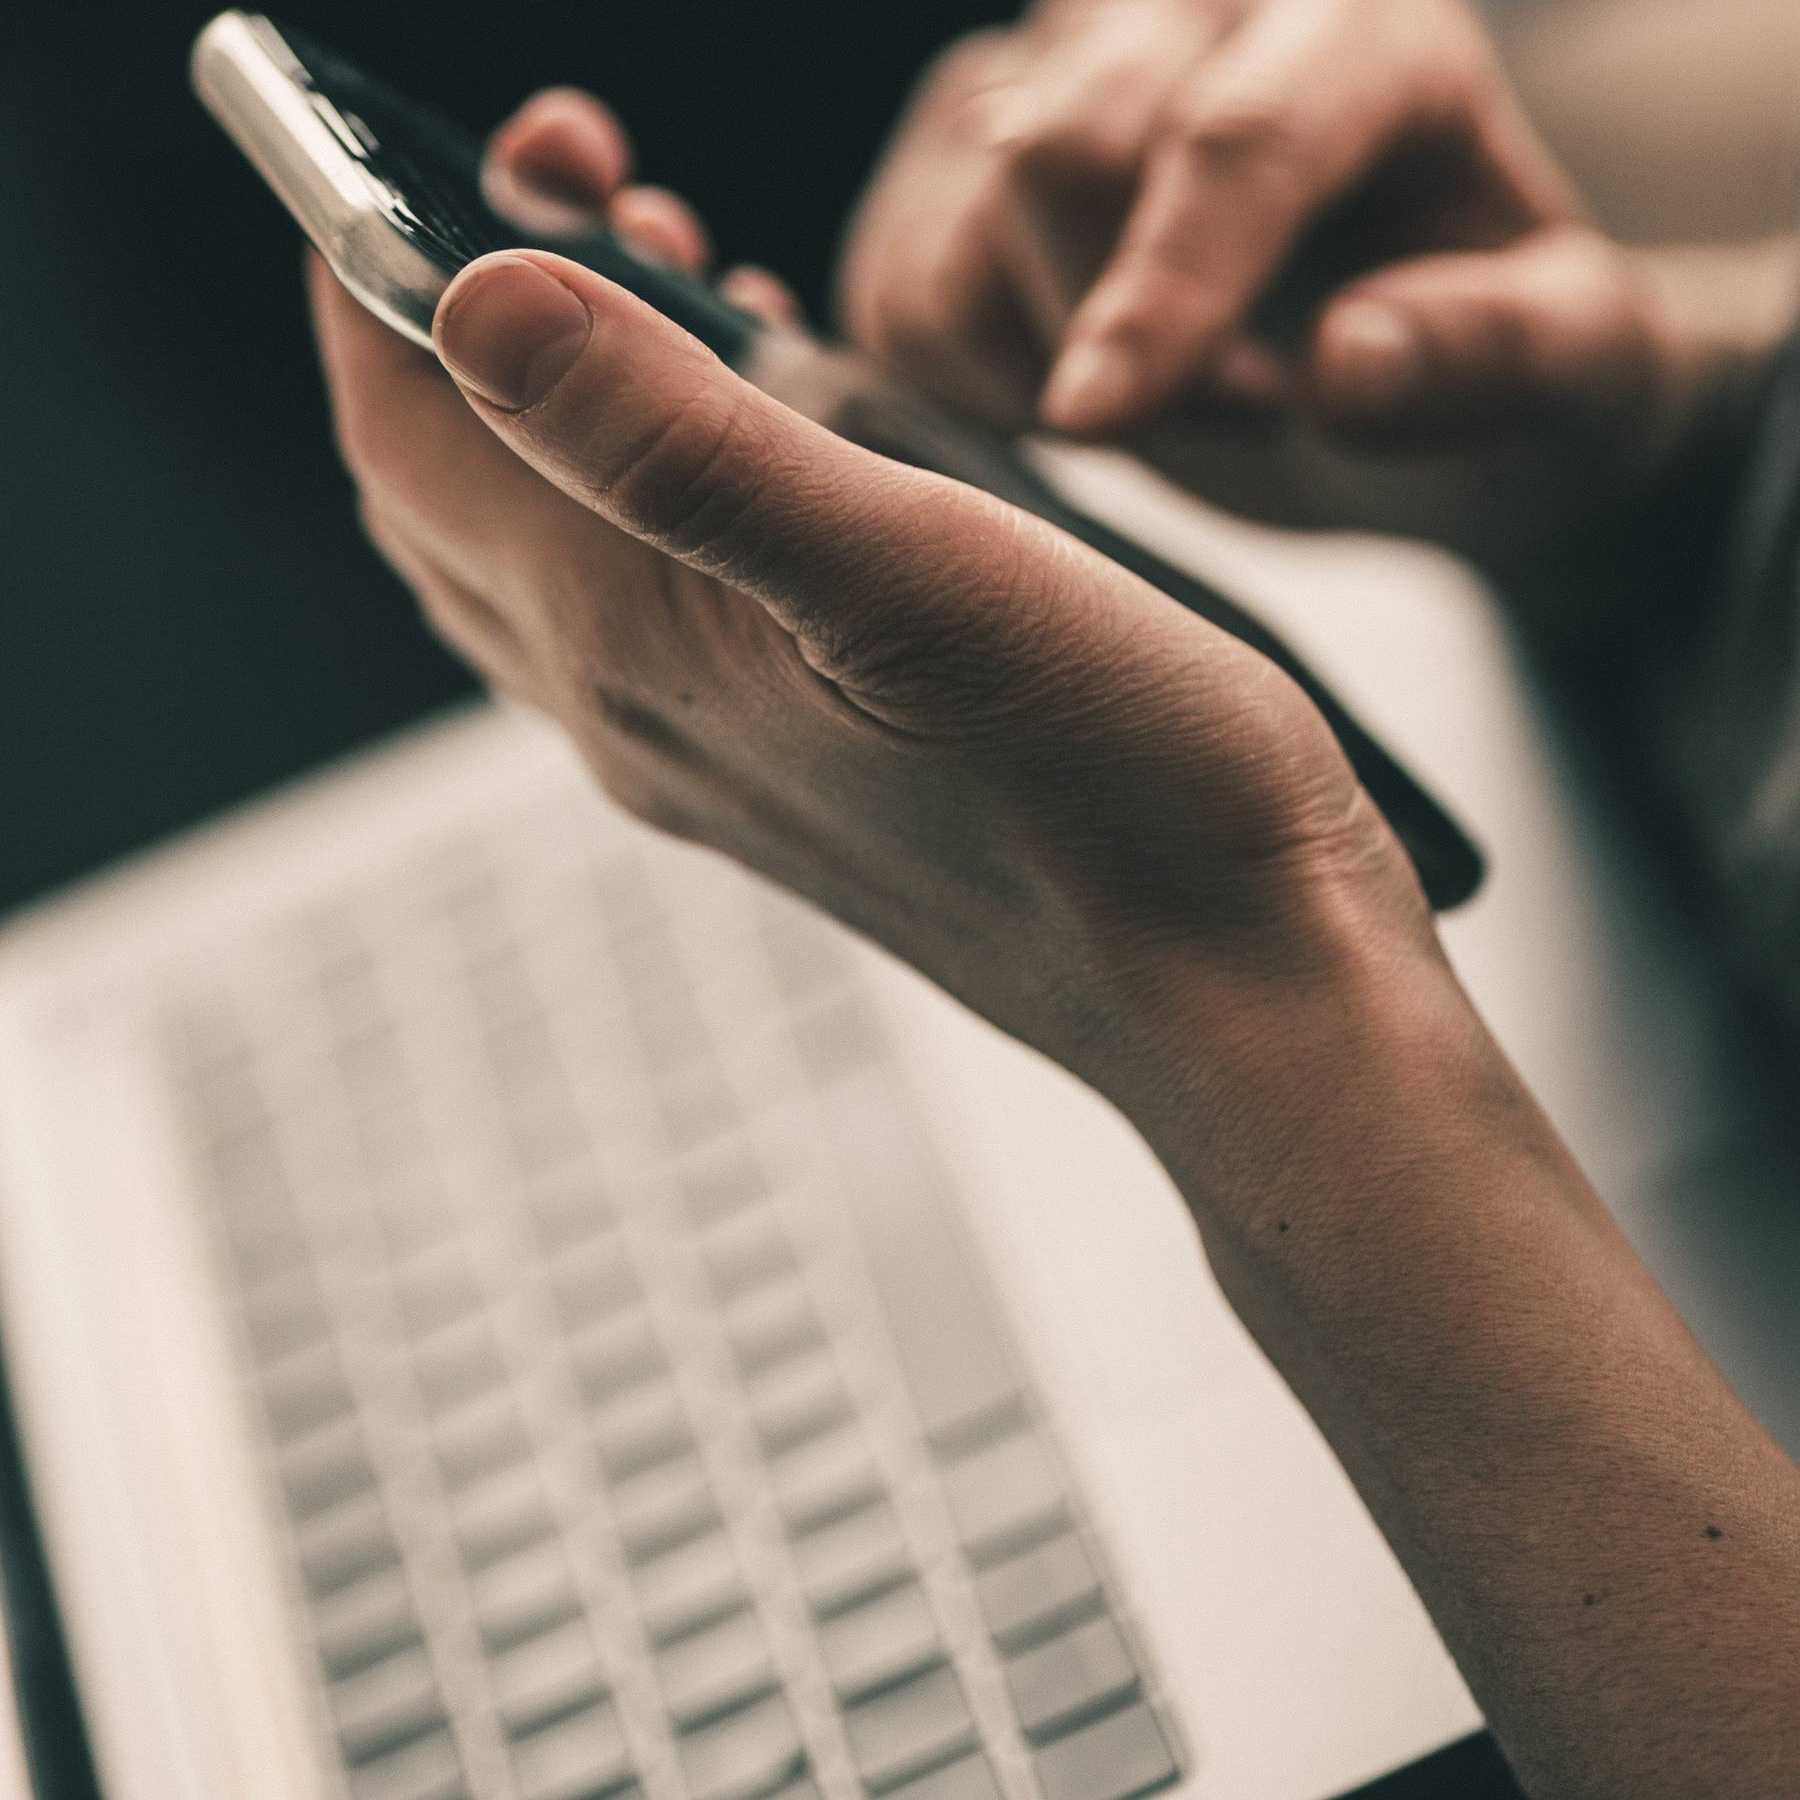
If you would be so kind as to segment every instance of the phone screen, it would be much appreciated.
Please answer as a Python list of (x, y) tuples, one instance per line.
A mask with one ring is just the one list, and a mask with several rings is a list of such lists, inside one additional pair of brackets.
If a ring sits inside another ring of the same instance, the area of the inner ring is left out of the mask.
[(449, 277), (483, 254), (527, 244), (554, 250), (582, 262), (634, 292), (695, 335), (730, 363), (738, 364), (757, 329), (756, 322), (723, 300), (701, 281), (644, 260), (599, 224), (568, 236), (548, 237), (523, 231), (490, 208), (481, 186), (482, 146), (474, 136), (437, 111), (399, 95), (300, 32), (284, 25), (275, 28), (293, 60), (293, 74), (309, 89), (335, 136), (391, 196), (395, 225)]

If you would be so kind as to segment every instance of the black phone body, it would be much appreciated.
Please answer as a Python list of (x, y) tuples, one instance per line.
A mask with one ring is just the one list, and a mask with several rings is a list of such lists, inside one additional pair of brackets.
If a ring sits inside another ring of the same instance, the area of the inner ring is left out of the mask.
[(459, 269), (482, 254), (531, 242), (592, 266), (674, 319), (750, 379), (873, 450), (984, 489), (1064, 529), (1278, 664), (1319, 707), (1368, 791), (1406, 847), (1433, 908), (1446, 911), (1472, 898), (1485, 876), (1482, 855), (1453, 818), (1369, 733), (1287, 644), (1220, 592), (1069, 503), (1001, 436), (957, 418), (900, 387), (862, 356), (794, 331), (771, 329), (731, 306), (702, 281), (639, 258), (612, 233), (597, 228), (534, 240), (489, 207), (480, 182), (481, 145), (469, 134), (431, 109), (405, 99), (297, 30), (235, 10), (216, 17), (196, 41), (191, 72), (201, 99), (253, 162), (351, 292), (394, 328), (428, 348), (436, 303)]

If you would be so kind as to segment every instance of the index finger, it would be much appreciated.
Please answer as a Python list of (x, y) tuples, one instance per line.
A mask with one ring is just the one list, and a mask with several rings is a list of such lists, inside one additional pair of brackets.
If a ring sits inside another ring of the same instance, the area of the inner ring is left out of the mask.
[(1044, 415), (1052, 425), (1083, 433), (1134, 426), (1176, 398), (1245, 319), (1311, 223), (1378, 163), (1403, 134), (1419, 128), (1453, 127), (1470, 108), (1480, 39), (1449, 7), (1419, 13), (1343, 0), (1271, 0), (1215, 56), (1200, 63), (1169, 109), (1114, 256), (1078, 309), (1044, 397)]

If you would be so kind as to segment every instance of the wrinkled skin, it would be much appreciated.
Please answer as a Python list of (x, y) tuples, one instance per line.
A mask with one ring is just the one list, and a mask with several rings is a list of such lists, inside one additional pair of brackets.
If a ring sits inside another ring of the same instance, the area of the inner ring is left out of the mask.
[(372, 533), (441, 632), (498, 686), (557, 718), (618, 802), (655, 825), (730, 853), (871, 933), (985, 1014), (1115, 1091), (1156, 1054), (1157, 1015), (1137, 1010), (1171, 951), (1226, 996), (1285, 972), (1299, 979), (1338, 956), (1340, 890), (1400, 940), (1430, 942), (1412, 872), (1310, 703), (1272, 666), (1062, 535), (983, 495), (857, 449), (753, 389), (641, 303), (580, 267), (534, 251), (490, 259), (461, 276), (440, 310), (439, 336), (452, 367), (472, 313), (520, 280), (578, 295), (592, 321), (579, 356), (548, 397), (523, 409), (496, 405), (373, 321), (315, 264), (312, 292), (343, 443)]

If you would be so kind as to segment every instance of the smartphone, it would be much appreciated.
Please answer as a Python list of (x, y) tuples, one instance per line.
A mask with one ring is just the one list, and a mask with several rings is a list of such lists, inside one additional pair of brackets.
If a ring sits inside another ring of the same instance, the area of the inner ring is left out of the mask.
[(1065, 501), (1002, 436), (957, 418), (904, 388), (861, 354), (790, 328), (772, 328), (729, 305), (704, 281), (644, 260), (612, 233), (584, 222), (565, 232), (525, 232), (493, 211), (482, 194), (479, 140), (433, 110), (403, 98), (292, 27), (234, 9), (208, 23), (194, 45), (191, 76), (200, 99), (252, 162), (353, 296), (394, 329), (427, 348), (437, 301), (461, 267), (489, 251), (525, 245), (554, 250), (615, 280), (696, 336), (747, 378), (867, 448), (986, 490), (1064, 529), (1274, 661), (1304, 689), (1334, 730), (1356, 772), (1409, 853), (1431, 904), (1441, 912), (1466, 902), (1482, 885), (1484, 858), (1456, 821), (1364, 728), (1288, 646), (1227, 597)]

